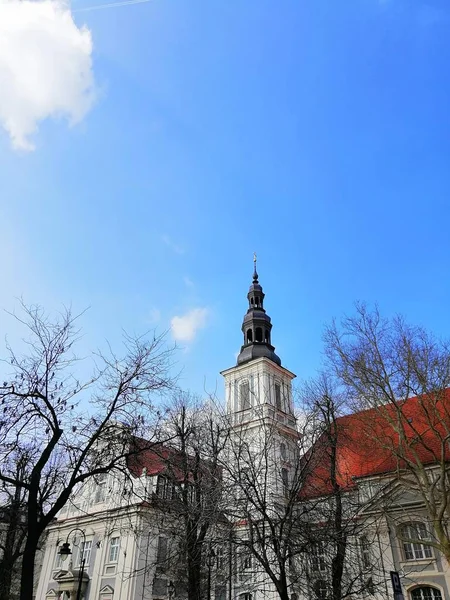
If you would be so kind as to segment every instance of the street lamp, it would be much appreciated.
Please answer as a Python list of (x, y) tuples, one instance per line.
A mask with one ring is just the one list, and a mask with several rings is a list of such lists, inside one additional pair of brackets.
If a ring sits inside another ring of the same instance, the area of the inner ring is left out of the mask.
[(83, 541), (83, 551), (81, 557), (80, 567), (78, 577), (78, 584), (77, 591), (76, 600), (81, 600), (81, 592), (84, 570), (85, 564), (84, 549), (86, 545), (86, 537), (84, 531), (79, 528), (73, 528), (68, 534), (65, 541), (62, 545), (59, 551), (59, 555), (61, 556), (61, 560), (64, 561), (72, 554), (70, 547), (69, 538), (71, 534), (77, 531), (82, 535)]

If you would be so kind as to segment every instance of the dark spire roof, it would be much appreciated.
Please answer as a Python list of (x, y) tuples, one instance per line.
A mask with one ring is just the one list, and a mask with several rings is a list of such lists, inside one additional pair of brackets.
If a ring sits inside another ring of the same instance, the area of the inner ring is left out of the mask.
[(253, 280), (247, 295), (249, 307), (243, 321), (242, 327), (242, 331), (244, 335), (244, 342), (237, 360), (238, 365), (245, 363), (258, 358), (264, 357), (268, 358), (277, 364), (281, 366), (281, 360), (275, 353), (275, 349), (271, 344), (271, 332), (272, 326), (270, 317), (266, 313), (264, 307), (264, 300), (265, 296), (262, 287), (259, 283), (258, 274), (256, 268), (256, 253), (254, 256), (254, 265)]

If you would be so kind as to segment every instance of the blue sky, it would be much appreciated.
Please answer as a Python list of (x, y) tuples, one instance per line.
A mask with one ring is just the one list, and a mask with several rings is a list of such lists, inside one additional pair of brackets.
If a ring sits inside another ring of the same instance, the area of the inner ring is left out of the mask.
[[(215, 390), (222, 397), (220, 370), (232, 366), (241, 343), (240, 325), (246, 309), (246, 292), (251, 280), (253, 250), (258, 253), (258, 270), (266, 295), (266, 308), (274, 323), (273, 341), (284, 364), (301, 378), (312, 376), (320, 363), (323, 325), (351, 310), (355, 299), (377, 304), (387, 316), (397, 312), (445, 337), (450, 336), (449, 234), (450, 160), (450, 8), (444, 0), (265, 1), (261, 0), (200, 1), (156, 0), (140, 4), (92, 10), (93, 0), (73, 0), (72, 9), (76, 27), (89, 29), (93, 45), (91, 57), (96, 99), (72, 128), (64, 118), (43, 118), (33, 138), (34, 151), (14, 148), (6, 132), (0, 133), (2, 287), (0, 305), (11, 310), (17, 296), (52, 309), (71, 303), (76, 310), (91, 307), (83, 319), (85, 347), (101, 345), (106, 337), (117, 345), (122, 328), (138, 333), (153, 327), (169, 331), (173, 317), (184, 319), (177, 357), (181, 385), (198, 392)], [(1, 337), (14, 326), (6, 315), (0, 319)]]

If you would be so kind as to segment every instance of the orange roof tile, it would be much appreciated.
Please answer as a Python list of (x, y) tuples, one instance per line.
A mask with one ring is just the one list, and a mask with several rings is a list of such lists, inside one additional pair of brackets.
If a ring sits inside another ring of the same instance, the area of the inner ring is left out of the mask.
[[(337, 418), (336, 422), (337, 434), (336, 460), (337, 482), (341, 488), (348, 489), (355, 485), (355, 479), (363, 477), (389, 473), (405, 467), (405, 459), (419, 462), (426, 465), (432, 464), (442, 459), (450, 460), (450, 445), (446, 437), (450, 430), (450, 389), (435, 394), (409, 398), (394, 404), (386, 405)], [(332, 493), (331, 474), (331, 446), (330, 437), (323, 433), (305, 459), (311, 462), (308, 467), (309, 475), (301, 495), (306, 498)]]

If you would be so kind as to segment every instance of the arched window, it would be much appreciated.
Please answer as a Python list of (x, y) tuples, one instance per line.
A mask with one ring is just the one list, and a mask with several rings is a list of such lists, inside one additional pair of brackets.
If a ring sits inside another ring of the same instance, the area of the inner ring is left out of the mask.
[(400, 535), (403, 546), (404, 556), (406, 560), (414, 560), (428, 558), (433, 558), (432, 550), (430, 546), (426, 544), (426, 541), (431, 539), (424, 522), (412, 522), (403, 525), (400, 530)]
[(442, 596), (440, 590), (438, 589), (427, 586), (422, 586), (424, 587), (419, 587), (412, 590), (410, 594), (411, 600), (442, 600)]
[(282, 459), (285, 460), (286, 460), (287, 456), (286, 445), (284, 442), (281, 442), (280, 445), (280, 454)]
[(248, 329), (247, 332), (247, 343), (252, 343), (253, 341), (253, 333), (252, 329)]
[(257, 327), (255, 331), (255, 338), (257, 342), (261, 342), (263, 341), (263, 337), (262, 328), (258, 327)]

